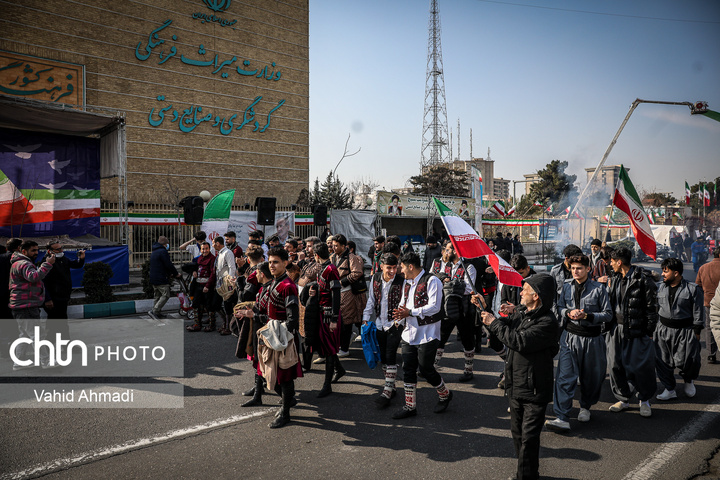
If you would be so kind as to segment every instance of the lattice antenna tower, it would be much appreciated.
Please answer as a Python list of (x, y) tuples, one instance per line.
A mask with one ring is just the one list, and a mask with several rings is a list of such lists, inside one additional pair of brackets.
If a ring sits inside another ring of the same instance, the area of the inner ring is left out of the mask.
[(438, 4), (438, 0), (430, 0), (430, 6), (429, 31), (423, 127), (421, 158), (421, 166), (431, 166), (450, 161), (448, 126), (441, 43), (441, 31)]

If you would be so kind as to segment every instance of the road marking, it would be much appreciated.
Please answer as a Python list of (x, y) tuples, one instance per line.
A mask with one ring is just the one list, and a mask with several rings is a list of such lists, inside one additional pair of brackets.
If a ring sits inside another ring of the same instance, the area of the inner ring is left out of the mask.
[(264, 415), (277, 409), (268, 409), (244, 415), (238, 415), (168, 432), (157, 436), (134, 440), (105, 448), (83, 453), (75, 456), (60, 459), (37, 465), (21, 471), (0, 475), (0, 479), (20, 479), (33, 478), (100, 460), (106, 458), (144, 448), (153, 445), (167, 442), (172, 440), (240, 422)]
[(658, 473), (676, 456), (682, 451), (690, 446), (691, 442), (696, 439), (701, 432), (711, 423), (720, 412), (720, 397), (718, 397), (710, 404), (692, 419), (684, 428), (680, 430), (665, 443), (659, 447), (643, 462), (635, 469), (627, 474), (623, 480), (649, 480), (657, 477)]

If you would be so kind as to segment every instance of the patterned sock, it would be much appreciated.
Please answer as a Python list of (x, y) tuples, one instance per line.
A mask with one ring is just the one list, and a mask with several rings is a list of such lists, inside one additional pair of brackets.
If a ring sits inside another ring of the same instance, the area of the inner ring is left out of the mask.
[(441, 400), (443, 400), (447, 399), (450, 393), (449, 389), (447, 387), (444, 382), (444, 381), (441, 380), (441, 384), (439, 386), (435, 387), (438, 393)]
[(467, 374), (472, 374), (473, 372), (473, 362), (475, 353), (474, 350), (465, 351), (464, 349), (464, 356), (465, 362), (464, 373)]
[(405, 397), (405, 409), (412, 410), (416, 409), (416, 384), (412, 384), (404, 383)]
[(398, 365), (390, 365), (385, 367), (385, 384), (384, 389), (382, 395), (388, 398), (391, 398), (392, 393), (395, 389), (395, 382), (397, 371)]
[(444, 352), (444, 348), (438, 348), (436, 352), (436, 354), (434, 362), (434, 367), (436, 368), (438, 367)]

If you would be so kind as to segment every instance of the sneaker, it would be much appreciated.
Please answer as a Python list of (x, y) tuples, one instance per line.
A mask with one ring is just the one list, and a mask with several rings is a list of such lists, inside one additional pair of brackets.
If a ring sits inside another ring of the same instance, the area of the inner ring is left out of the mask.
[(34, 363), (29, 364), (31, 365), (25, 365), (13, 364), (13, 371), (17, 371), (27, 369), (33, 368), (35, 367)]
[(557, 418), (553, 420), (546, 420), (545, 425), (548, 430), (558, 433), (565, 433), (570, 431), (570, 426), (569, 422)]
[(640, 415), (643, 417), (647, 418), (651, 417), (652, 413), (651, 408), (649, 401), (641, 401), (640, 404)]
[(152, 311), (148, 311), (147, 313), (152, 319), (159, 320), (159, 318), (155, 312), (151, 310)]
[(692, 381), (685, 383), (685, 393), (687, 397), (691, 398), (695, 396), (696, 392), (696, 388), (694, 385), (693, 381)]
[(362, 337), (361, 335), (357, 335), (357, 336), (354, 341), (356, 342), (360, 342), (362, 341)]
[(350, 353), (349, 351), (339, 350), (337, 355), (338, 355), (339, 358), (349, 357)]
[(665, 401), (678, 398), (677, 397), (677, 393), (673, 390), (669, 390), (665, 389), (662, 393), (657, 395), (656, 397), (658, 400)]
[(581, 408), (578, 415), (578, 421), (583, 422), (589, 422), (590, 420), (591, 414), (589, 410), (584, 408)]
[(312, 362), (314, 364), (324, 364), (326, 360), (326, 358), (324, 357), (319, 357)]
[(610, 412), (620, 412), (629, 408), (629, 404), (625, 402), (619, 401), (609, 407)]

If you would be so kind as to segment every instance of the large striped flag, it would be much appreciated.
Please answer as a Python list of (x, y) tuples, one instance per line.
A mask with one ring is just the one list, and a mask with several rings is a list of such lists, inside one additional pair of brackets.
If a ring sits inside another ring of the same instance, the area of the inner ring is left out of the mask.
[(685, 183), (685, 197), (686, 205), (688, 206), (690, 205), (691, 191), (687, 181)]
[(496, 255), (466, 221), (460, 217), (449, 208), (433, 196), (434, 202), (456, 252), (460, 257), (467, 258), (476, 258), (482, 256), (487, 256), (489, 262), (500, 282), (506, 285), (522, 287), (522, 276), (501, 258)]
[(230, 218), (231, 208), (235, 190), (234, 189), (221, 192), (212, 198), (208, 203), (204, 212), (202, 224), (202, 229), (207, 235), (211, 242), (217, 237), (223, 235), (227, 232)]
[(643, 252), (652, 258), (656, 260), (656, 242), (650, 224), (648, 217), (643, 208), (639, 197), (623, 166), (621, 165), (619, 180), (614, 197), (614, 204), (629, 217), (633, 234)]
[(710, 207), (710, 197), (707, 185), (706, 183), (703, 187), (703, 205), (706, 207)]

